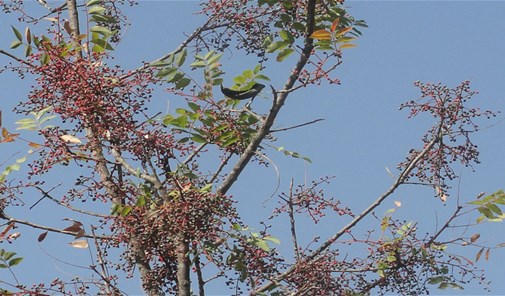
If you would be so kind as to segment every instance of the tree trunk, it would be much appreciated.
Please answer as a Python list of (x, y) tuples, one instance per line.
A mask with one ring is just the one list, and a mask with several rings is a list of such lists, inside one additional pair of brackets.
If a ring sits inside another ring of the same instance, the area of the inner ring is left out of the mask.
[(177, 263), (178, 261), (177, 270), (178, 292), (178, 296), (191, 296), (190, 277), (190, 269), (189, 250), (189, 246), (184, 237), (180, 239), (177, 250)]

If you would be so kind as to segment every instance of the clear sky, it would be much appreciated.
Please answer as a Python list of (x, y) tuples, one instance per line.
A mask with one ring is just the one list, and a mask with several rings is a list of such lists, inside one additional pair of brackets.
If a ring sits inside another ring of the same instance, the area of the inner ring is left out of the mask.
[[(278, 135), (277, 145), (311, 158), (312, 164), (269, 152), (281, 173), (281, 191), (285, 191), (292, 176), (299, 183), (328, 175), (336, 178), (326, 188), (328, 196), (335, 196), (358, 213), (389, 187), (392, 181), (385, 168), (395, 172), (396, 164), (403, 161), (409, 149), (421, 147), (420, 138), (431, 123), (429, 117), (407, 120), (407, 112), (397, 111), (401, 102), (419, 97), (419, 92), (413, 85), (413, 81), (441, 82), (455, 88), (462, 80), (470, 80), (472, 88), (480, 92), (472, 104), (486, 109), (505, 110), (505, 1), (348, 1), (348, 11), (358, 19), (365, 19), (369, 25), (355, 47), (344, 51), (344, 63), (337, 71), (342, 83), (339, 87), (325, 85), (300, 91), (292, 96), (274, 128), (285, 127), (323, 117), (325, 121)], [(376, 212), (379, 216), (394, 205), (393, 201), (402, 201), (396, 217), (417, 221), (424, 231), (431, 231), (453, 211), (457, 195), (463, 200), (470, 200), (483, 191), (490, 193), (505, 187), (504, 177), (505, 159), (505, 124), (502, 116), (493, 121), (482, 122), (482, 126), (496, 124), (475, 136), (475, 142), (480, 147), (482, 164), (476, 167), (476, 172), (462, 170), (461, 184), (454, 182), (450, 200), (444, 205), (434, 197), (431, 189), (406, 186)], [(197, 1), (140, 1), (138, 6), (126, 10), (132, 23), (122, 43), (115, 52), (116, 62), (133, 69), (143, 61), (151, 61), (172, 49), (202, 21), (191, 12), (198, 10)], [(275, 169), (258, 167), (253, 164), (239, 180), (232, 192), (237, 199), (239, 210), (245, 210), (245, 220), (258, 229), (257, 218), (268, 218), (276, 201), (269, 198), (275, 191), (277, 179)], [(23, 236), (11, 245), (3, 243), (0, 247), (16, 251), (26, 259), (17, 269), (22, 282), (48, 281), (56, 276), (68, 277), (80, 271), (51, 258), (36, 247), (37, 232), (31, 234), (23, 232)], [(15, 75), (3, 73), (0, 77), (0, 101), (4, 116), (3, 125), (10, 130), (15, 130), (14, 122), (21, 117), (8, 111), (27, 94), (26, 82), (19, 83)], [(489, 262), (479, 262), (477, 266), (486, 269), (492, 294), (505, 294), (504, 268), (505, 250), (493, 250)], [(68, 239), (59, 240), (52, 234), (53, 241), (44, 242), (45, 251), (60, 259), (83, 265), (89, 264), (89, 254), (66, 246)], [(244, 70), (255, 66), (255, 60), (228, 55), (222, 61), (228, 83)], [(469, 231), (481, 233), (481, 242), (494, 245), (505, 241), (505, 227), (501, 222)], [(346, 220), (325, 221), (315, 227), (298, 225), (308, 241), (316, 230), (324, 238), (336, 231)], [(0, 19), (0, 48), (7, 49), (14, 38), (9, 25), (17, 25), (14, 17), (1, 14)], [(264, 73), (272, 78), (272, 84), (279, 88), (285, 80), (288, 66), (274, 68)], [(443, 291), (433, 290), (433, 294), (485, 294), (481, 286), (472, 283), (463, 291)], [(47, 222), (47, 208), (42, 205), (27, 216), (41, 223)], [(138, 281), (129, 280), (123, 288), (132, 294), (139, 293)], [(291, 248), (280, 224), (274, 229), (286, 248)], [(0, 153), (6, 157), (17, 149), (11, 145), (1, 144)], [(376, 221), (368, 220), (358, 229), (379, 228)], [(160, 95), (159, 102), (161, 108), (166, 108), (168, 95)], [(267, 104), (269, 93), (265, 92), (258, 104)], [(469, 249), (467, 255), (473, 261), (477, 249)], [(216, 285), (210, 293), (227, 294)], [(0, 269), (0, 278), (9, 278), (7, 271)], [(58, 219), (48, 223), (55, 227), (62, 227)], [(0, 65), (7, 64), (7, 59), (0, 55)], [(62, 180), (62, 176), (54, 176), (56, 180)]]

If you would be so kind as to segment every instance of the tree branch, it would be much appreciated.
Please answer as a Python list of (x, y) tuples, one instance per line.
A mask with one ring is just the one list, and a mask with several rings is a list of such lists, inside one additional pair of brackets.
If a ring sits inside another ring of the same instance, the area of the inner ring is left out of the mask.
[(332, 245), (337, 240), (346, 233), (371, 212), (376, 208), (401, 185), (402, 185), (407, 177), (415, 168), (417, 164), (433, 147), (440, 140), (438, 135), (431, 140), (417, 156), (413, 159), (396, 180), (393, 185), (370, 205), (350, 222), (333, 235), (332, 237), (327, 240), (317, 249), (303, 261), (299, 262), (283, 273), (276, 277), (269, 283), (264, 285), (254, 292), (262, 292), (267, 291), (275, 286), (275, 282), (281, 281), (297, 270), (298, 263), (309, 262), (313, 260)]
[[(264, 122), (243, 153), (227, 177), (219, 187), (216, 192), (223, 195), (228, 191), (238, 178), (255, 153), (263, 139), (268, 135), (273, 124), (280, 110), (286, 101), (289, 94), (288, 92), (277, 93), (271, 85), (274, 97), (271, 109)], [(312, 38), (310, 38), (315, 26), (315, 10), (316, 0), (309, 0), (307, 4), (307, 30), (303, 49), (300, 57), (297, 63), (291, 73), (283, 88), (285, 90), (291, 89), (298, 79), (300, 73), (307, 63), (314, 47)]]
[[(63, 230), (46, 226), (37, 224), (27, 221), (10, 217), (5, 214), (6, 213), (0, 212), (0, 219), (8, 220), (8, 221), (20, 224), (26, 225), (33, 228), (40, 229), (52, 232), (68, 235), (75, 237), (76, 236), (76, 232), (68, 231)], [(110, 236), (96, 236), (85, 234), (81, 237), (92, 238), (96, 238), (106, 240), (114, 240), (116, 239)]]
[(317, 123), (317, 122), (325, 120), (326, 119), (321, 118), (320, 119), (316, 119), (309, 122), (304, 123), (296, 125), (289, 127), (272, 130), (270, 130), (270, 133), (278, 132), (282, 131), (286, 131), (291, 129), (295, 129), (301, 127), (312, 124)]

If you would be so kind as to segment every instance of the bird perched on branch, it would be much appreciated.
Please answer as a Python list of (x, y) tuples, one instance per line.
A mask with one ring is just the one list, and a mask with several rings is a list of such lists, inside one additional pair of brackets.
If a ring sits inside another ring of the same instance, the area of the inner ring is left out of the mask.
[(251, 100), (251, 101), (260, 93), (265, 86), (265, 85), (259, 83), (255, 83), (250, 89), (246, 90), (232, 90), (228, 88), (224, 88), (222, 84), (221, 87), (221, 92), (227, 97), (231, 99), (238, 100), (252, 99)]

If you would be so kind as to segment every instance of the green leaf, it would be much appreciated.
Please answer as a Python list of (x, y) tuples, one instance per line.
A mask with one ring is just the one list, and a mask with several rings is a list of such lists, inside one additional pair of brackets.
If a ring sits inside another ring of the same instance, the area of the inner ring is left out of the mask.
[(208, 64), (212, 64), (216, 62), (222, 57), (222, 53), (220, 54), (215, 54), (210, 58), (209, 58), (207, 62)]
[(237, 137), (231, 137), (222, 144), (223, 147), (227, 147), (237, 142), (238, 140), (239, 142), (239, 138)]
[(188, 78), (181, 78), (178, 82), (177, 80), (175, 87), (178, 89), (182, 89), (188, 85), (190, 84), (191, 80)]
[(503, 214), (500, 208), (494, 204), (490, 204), (486, 207), (494, 213), (499, 216)]
[(270, 251), (270, 248), (265, 240), (260, 239), (256, 238), (255, 240), (254, 238), (253, 244), (265, 251)]
[(213, 79), (212, 84), (213, 86), (217, 86), (222, 84), (224, 80), (221, 78), (217, 78), (219, 79)]
[(492, 212), (488, 208), (484, 207), (480, 207), (479, 209), (478, 207), (478, 211), (487, 218), (489, 219), (494, 218), (494, 216)]
[(102, 2), (102, 0), (91, 0), (87, 2), (86, 6), (90, 7), (95, 5), (103, 3)]
[(197, 134), (193, 134), (193, 136), (191, 138), (194, 142), (199, 143), (207, 143), (208, 141), (203, 137)]
[(25, 57), (27, 57), (31, 55), (32, 51), (32, 47), (30, 45), (26, 45), (25, 48)]
[(18, 47), (22, 44), (22, 42), (18, 40), (14, 40), (14, 42), (13, 40), (10, 46), (11, 49), (14, 49)]
[(103, 53), (105, 52), (105, 48), (103, 46), (96, 44), (92, 47), (92, 52), (95, 53)]
[(136, 206), (141, 207), (145, 206), (146, 202), (146, 197), (143, 195), (142, 195), (137, 199), (136, 204)]
[(15, 255), (17, 254), (14, 252), (5, 252), (3, 256), (3, 260), (7, 261), (8, 260), (10, 259)]
[(306, 29), (305, 25), (299, 22), (294, 22), (292, 25), (295, 30), (299, 32), (304, 32)]
[(130, 206), (123, 206), (121, 210), (121, 216), (125, 217), (126, 216), (131, 212), (133, 208)]
[(186, 59), (187, 55), (187, 51), (185, 48), (183, 51), (175, 55), (175, 64), (177, 67), (181, 67), (184, 63)]
[(113, 35), (113, 32), (107, 28), (102, 26), (98, 26), (98, 25), (90, 28), (90, 32), (97, 33), (98, 33), (105, 36), (109, 36)]
[(283, 50), (277, 55), (276, 61), (278, 62), (281, 62), (295, 51), (291, 48), (287, 48)]
[(266, 76), (262, 74), (259, 74), (255, 76), (255, 79), (263, 80), (267, 81), (271, 81), (269, 80), (271, 79)]
[(19, 264), (23, 259), (22, 257), (17, 257), (19, 258), (15, 258), (9, 261), (8, 265), (10, 266), (8, 267), (11, 267)]
[(275, 51), (283, 48), (287, 46), (289, 44), (283, 41), (276, 41), (278, 42), (274, 42), (268, 45), (266, 51), (269, 53), (275, 52)]
[(91, 15), (95, 14), (102, 15), (105, 10), (106, 12), (106, 8), (105, 8), (101, 6), (95, 6), (91, 7), (88, 11), (88, 14), (92, 14)]
[(433, 285), (438, 284), (444, 281), (447, 278), (444, 276), (439, 276), (431, 278), (428, 280), (428, 284), (432, 284)]
[(246, 80), (249, 79), (251, 79), (254, 75), (253, 71), (249, 69), (245, 70), (244, 70), (242, 74), (242, 76), (246, 78)]
[(177, 68), (173, 67), (166, 67), (168, 68), (163, 68), (157, 72), (156, 77), (161, 78), (165, 77), (177, 71)]
[(206, 184), (203, 188), (202, 187), (199, 191), (203, 193), (207, 193), (212, 191), (213, 184), (212, 183), (208, 183), (210, 184)]
[(13, 26), (11, 26), (12, 29), (15, 35), (19, 42), (20, 41), (21, 43), (22, 39), (22, 35), (19, 30), (18, 30)]
[(194, 111), (196, 112), (200, 110), (200, 106), (197, 104), (193, 102), (188, 102), (188, 106)]
[(268, 236), (264, 237), (264, 241), (265, 240), (272, 242), (276, 244), (280, 244), (280, 240), (279, 239), (272, 236)]
[(202, 68), (206, 67), (206, 62), (204, 61), (199, 60), (197, 61), (196, 61), (190, 64), (190, 67), (197, 68)]
[(99, 22), (110, 23), (118, 23), (119, 21), (115, 18), (111, 16), (105, 15), (104, 15), (95, 14), (91, 16), (91, 20), (97, 23)]
[(184, 74), (178, 71), (176, 71), (166, 76), (166, 78), (167, 82), (171, 83), (175, 83), (184, 77)]
[(47, 65), (49, 63), (50, 59), (49, 55), (45, 53), (43, 53), (40, 60), (41, 65)]
[(279, 33), (281, 38), (286, 42), (290, 43), (288, 44), (293, 44), (295, 40), (293, 36), (290, 32), (283, 30), (282, 29)]

